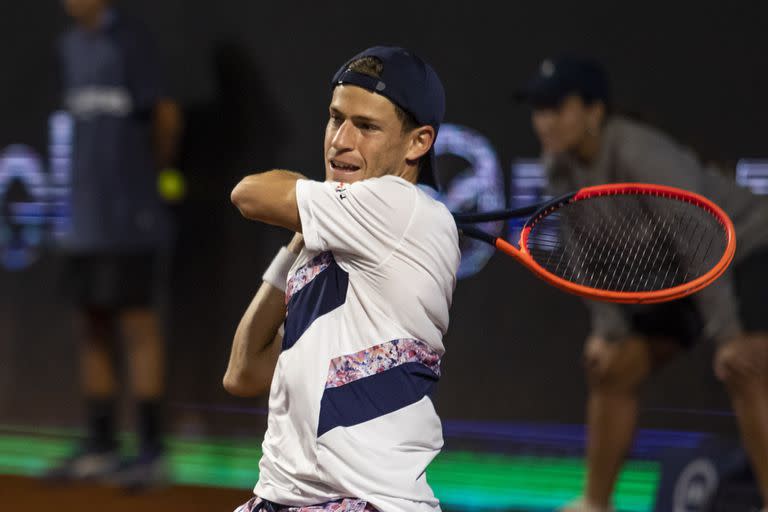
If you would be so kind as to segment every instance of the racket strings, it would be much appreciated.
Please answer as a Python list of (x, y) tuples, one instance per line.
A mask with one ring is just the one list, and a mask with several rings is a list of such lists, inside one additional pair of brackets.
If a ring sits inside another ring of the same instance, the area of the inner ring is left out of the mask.
[(624, 292), (644, 292), (665, 289), (680, 285), (702, 276), (717, 264), (726, 249), (725, 229), (712, 214), (694, 204), (662, 196), (630, 194), (598, 197), (572, 202), (534, 222), (528, 237), (527, 249), (534, 260), (548, 271), (570, 282), (597, 289)]

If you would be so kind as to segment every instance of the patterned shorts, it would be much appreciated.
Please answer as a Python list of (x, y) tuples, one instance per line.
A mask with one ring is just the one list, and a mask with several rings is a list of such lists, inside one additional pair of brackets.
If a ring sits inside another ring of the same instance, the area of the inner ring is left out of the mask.
[(317, 505), (293, 507), (275, 504), (257, 497), (253, 497), (249, 501), (237, 508), (234, 512), (377, 512), (377, 509), (363, 500), (351, 498), (346, 498)]

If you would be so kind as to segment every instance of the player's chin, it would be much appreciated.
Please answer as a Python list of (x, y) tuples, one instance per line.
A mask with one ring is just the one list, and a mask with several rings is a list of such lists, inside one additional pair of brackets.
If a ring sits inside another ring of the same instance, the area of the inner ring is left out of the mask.
[(345, 183), (353, 183), (360, 180), (364, 179), (364, 172), (360, 169), (353, 171), (348, 171), (330, 168), (330, 172), (332, 181), (340, 182)]
[(541, 146), (542, 144), (542, 154), (550, 156), (559, 156), (565, 154), (567, 151), (567, 146), (557, 141), (553, 141), (543, 140)]

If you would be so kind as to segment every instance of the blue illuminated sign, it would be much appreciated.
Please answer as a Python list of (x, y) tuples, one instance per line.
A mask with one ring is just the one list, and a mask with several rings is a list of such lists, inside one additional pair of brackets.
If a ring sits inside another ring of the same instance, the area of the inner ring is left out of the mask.
[(753, 193), (761, 195), (768, 195), (768, 160), (763, 160), (743, 159), (738, 161), (736, 168), (736, 182), (740, 185), (750, 189)]
[[(545, 171), (539, 160), (531, 159), (520, 159), (513, 162), (510, 169), (509, 190), (509, 208), (521, 208), (544, 201), (551, 197), (545, 193), (548, 182)], [(519, 238), (525, 218), (517, 218), (509, 220), (508, 227), (509, 232), (507, 239), (514, 244)]]
[(8, 270), (20, 270), (32, 264), (38, 257), (40, 248), (53, 237), (61, 236), (67, 227), (69, 218), (68, 209), (73, 123), (69, 115), (63, 112), (56, 112), (49, 118), (49, 172), (45, 170), (42, 158), (31, 147), (21, 144), (10, 145), (0, 152), (0, 264)]
[[(497, 155), (489, 141), (479, 133), (469, 128), (445, 123), (441, 128), (435, 146), (436, 155), (454, 155), (468, 161), (468, 167), (457, 175), (445, 186), (438, 197), (452, 212), (469, 211), (487, 211), (504, 208), (503, 178)], [(474, 240), (465, 240), (462, 249), (462, 256), (458, 274), (459, 278), (467, 277), (476, 273), (483, 267), (494, 252), (494, 248), (485, 243)], [(498, 236), (503, 228), (503, 222), (491, 222), (478, 225), (481, 229)]]

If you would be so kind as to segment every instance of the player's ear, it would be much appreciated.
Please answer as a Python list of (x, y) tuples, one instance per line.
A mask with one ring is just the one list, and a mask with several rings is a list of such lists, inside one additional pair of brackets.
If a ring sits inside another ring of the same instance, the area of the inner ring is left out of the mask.
[(588, 119), (590, 131), (598, 134), (606, 115), (606, 109), (605, 104), (601, 101), (595, 101), (589, 105), (588, 112)]
[(406, 154), (406, 159), (410, 161), (416, 161), (427, 153), (433, 144), (436, 136), (434, 127), (428, 125), (424, 125), (411, 131), (409, 135), (409, 146), (408, 151)]

